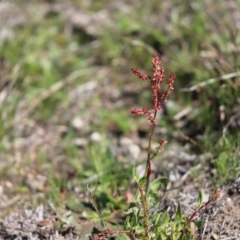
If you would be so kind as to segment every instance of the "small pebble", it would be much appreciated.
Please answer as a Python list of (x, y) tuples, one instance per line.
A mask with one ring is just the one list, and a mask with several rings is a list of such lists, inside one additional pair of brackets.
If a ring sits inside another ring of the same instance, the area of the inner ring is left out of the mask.
[(98, 132), (93, 132), (90, 136), (90, 138), (92, 141), (99, 142), (102, 138), (100, 133)]
[(131, 144), (130, 146), (129, 144), (129, 151), (130, 155), (133, 159), (134, 160), (138, 160), (140, 156), (141, 150), (139, 146), (135, 144)]
[(84, 126), (84, 121), (78, 116), (77, 115), (74, 119), (73, 117), (72, 124), (75, 129), (79, 129), (78, 130), (83, 128)]
[(77, 138), (74, 140), (74, 144), (79, 147), (83, 147), (87, 145), (88, 143), (87, 139), (83, 138)]
[(214, 240), (218, 240), (219, 239), (217, 234), (213, 233), (211, 236), (211, 239)]

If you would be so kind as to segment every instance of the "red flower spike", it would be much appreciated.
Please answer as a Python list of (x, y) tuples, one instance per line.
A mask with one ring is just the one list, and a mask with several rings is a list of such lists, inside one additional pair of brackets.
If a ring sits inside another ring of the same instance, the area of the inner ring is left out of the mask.
[(168, 97), (173, 90), (174, 89), (173, 85), (174, 87), (174, 83), (176, 76), (174, 73), (171, 73), (168, 81), (167, 86), (168, 86), (166, 91), (165, 92), (162, 96), (161, 98), (161, 102), (166, 102), (168, 98)]
[(135, 115), (147, 115), (147, 117), (150, 113), (147, 109), (143, 108), (139, 109), (131, 109), (131, 113)]
[(145, 80), (149, 77), (145, 74), (141, 73), (138, 69), (134, 68), (131, 69), (134, 74), (135, 75), (141, 79), (144, 80)]
[(168, 142), (164, 139), (162, 139), (159, 143), (159, 148), (160, 150), (164, 150), (164, 147), (167, 143)]
[(165, 70), (161, 66), (160, 67), (161, 63), (159, 56), (155, 55), (152, 60), (153, 72), (153, 76), (149, 76), (140, 72), (137, 68), (132, 68), (132, 72), (139, 78), (143, 80), (147, 80), (148, 79), (151, 85), (151, 88), (153, 100), (153, 110), (148, 110), (144, 108), (138, 109), (133, 109), (132, 108), (131, 113), (135, 115), (145, 115), (152, 124), (156, 125), (155, 118), (156, 114), (154, 114), (158, 111), (162, 110), (162, 104), (167, 101), (168, 98), (173, 89), (174, 82), (176, 77), (174, 73), (171, 73), (167, 83), (167, 88), (165, 92), (161, 94), (160, 93), (160, 89), (164, 79), (165, 74)]
[(154, 77), (156, 77), (158, 73), (159, 73), (161, 68), (160, 67), (161, 63), (160, 58), (156, 55), (155, 55), (152, 60), (153, 69), (154, 75)]

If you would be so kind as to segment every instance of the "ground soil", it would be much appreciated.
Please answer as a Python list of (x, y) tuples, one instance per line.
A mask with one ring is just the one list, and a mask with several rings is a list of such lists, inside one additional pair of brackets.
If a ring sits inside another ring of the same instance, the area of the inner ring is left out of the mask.
[[(40, 205), (34, 208), (26, 204), (27, 199), (23, 199), (18, 195), (14, 195), (13, 191), (9, 194), (4, 193), (3, 188), (14, 188), (11, 177), (1, 180), (0, 189), (0, 202), (1, 218), (0, 239), (12, 239), (10, 240), (25, 239), (87, 239), (98, 225), (94, 223), (75, 216), (76, 221), (75, 224), (60, 221), (58, 215), (51, 206), (46, 206)], [(201, 157), (206, 158), (205, 154), (188, 155), (185, 146), (175, 146), (173, 142), (162, 156), (165, 161), (160, 164), (153, 165), (156, 177), (163, 173), (157, 169), (164, 169), (168, 171), (171, 182), (167, 192), (162, 202), (166, 210), (174, 214), (178, 201), (180, 203), (186, 216), (190, 216), (196, 208), (197, 197), (200, 190), (204, 192), (206, 196), (214, 191), (213, 182), (209, 180), (212, 170), (210, 166), (205, 167), (201, 166)], [(221, 188), (222, 195), (220, 199), (203, 210), (196, 217), (196, 219), (201, 219), (205, 221), (202, 230), (198, 232), (199, 239), (227, 240), (234, 239), (240, 239), (240, 180), (237, 180)], [(34, 160), (34, 152), (38, 145), (45, 146), (49, 150), (49, 142), (51, 142), (51, 148), (57, 149), (64, 129), (57, 129), (53, 126), (42, 126), (39, 133), (35, 127), (29, 135), (34, 141), (19, 143), (16, 150), (13, 147), (12, 154), (21, 161), (25, 151), (30, 151)], [(129, 155), (123, 149), (126, 145), (114, 145), (114, 142), (126, 142), (113, 124), (109, 129), (112, 139), (112, 148), (116, 155), (121, 161)], [(23, 173), (26, 184), (35, 191), (41, 192), (44, 188), (46, 179), (42, 176), (38, 175), (37, 181), (26, 168)], [(13, 19), (12, 24), (16, 24), (23, 25), (26, 21), (25, 16), (20, 14), (19, 9), (13, 4), (8, 16), (3, 19), (7, 22)], [(129, 140), (135, 143), (130, 145), (129, 151), (134, 157), (136, 146), (141, 146), (141, 149), (144, 153), (145, 140), (135, 136), (134, 139)], [(104, 96), (111, 96), (113, 86), (107, 86), (103, 85), (102, 89), (99, 93), (101, 99), (105, 99)], [(41, 8), (42, 14), (46, 14), (47, 11), (59, 11), (59, 8), (49, 8), (49, 5), (44, 4)], [(79, 112), (79, 107), (73, 106), (68, 112), (71, 119), (71, 112)], [(107, 100), (102, 108), (112, 106), (112, 99)], [(20, 122), (15, 130), (23, 129), (28, 130), (26, 126), (23, 127)], [(199, 174), (198, 167), (205, 169), (205, 173)], [(59, 115), (68, 117), (66, 112), (59, 111)], [(139, 129), (143, 135), (146, 135), (148, 130), (143, 129)], [(86, 30), (90, 35), (92, 30), (86, 27)], [(3, 156), (11, 162), (12, 157)], [(0, 166), (6, 167), (2, 160)], [(72, 214), (66, 211), (62, 215)], [(7, 14), (7, 8), (4, 8), (4, 13)], [(9, 175), (16, 173), (11, 170)], [(93, 90), (96, 87), (93, 82)], [(50, 156), (54, 153), (49, 151)], [(158, 129), (160, 133), (163, 129)], [(168, 159), (172, 159), (170, 164)], [(17, 204), (20, 200), (21, 204)]]

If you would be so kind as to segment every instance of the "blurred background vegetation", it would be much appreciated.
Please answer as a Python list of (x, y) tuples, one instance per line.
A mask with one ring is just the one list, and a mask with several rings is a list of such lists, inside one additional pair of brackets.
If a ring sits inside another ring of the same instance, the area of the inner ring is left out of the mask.
[(240, 15), (238, 10), (240, 6), (238, 1), (197, 0), (193, 1), (153, 1), (140, 1), (136, 0), (116, 1), (65, 0), (59, 1), (22, 1), (1, 1), (0, 6), (0, 137), (0, 179), (1, 201), (5, 202), (19, 196), (11, 207), (4, 207), (1, 214), (5, 215), (27, 202), (35, 204), (48, 201), (59, 207), (65, 207), (85, 217), (99, 218), (89, 202), (90, 192), (94, 192), (97, 204), (105, 218), (118, 222), (117, 213), (126, 207), (125, 192), (135, 185), (131, 182), (131, 169), (134, 165), (141, 172), (145, 157), (149, 124), (144, 119), (131, 116), (128, 110), (133, 107), (151, 107), (151, 94), (148, 84), (136, 78), (130, 71), (133, 66), (151, 75), (151, 60), (154, 54), (159, 54), (166, 71), (166, 79), (172, 71), (177, 75), (174, 92), (159, 119), (156, 142), (165, 137), (169, 143), (166, 148), (155, 160), (155, 176), (164, 175), (172, 180), (171, 187), (190, 169), (201, 166), (191, 173), (187, 182), (220, 186), (227, 184), (239, 176), (240, 75), (239, 43)]

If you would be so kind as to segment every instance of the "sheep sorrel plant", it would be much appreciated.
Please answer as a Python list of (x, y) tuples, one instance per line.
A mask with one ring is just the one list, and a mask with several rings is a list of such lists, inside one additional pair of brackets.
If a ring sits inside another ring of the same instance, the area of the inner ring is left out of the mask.
[(153, 105), (152, 109), (140, 108), (130, 110), (133, 115), (144, 115), (150, 123), (150, 131), (148, 141), (146, 164), (144, 176), (138, 177), (134, 167), (133, 172), (133, 177), (137, 184), (138, 188), (138, 192), (134, 202), (130, 202), (128, 210), (125, 213), (126, 217), (125, 222), (125, 229), (123, 230), (111, 231), (107, 228), (94, 239), (97, 240), (107, 239), (109, 237), (125, 234), (132, 240), (136, 239), (143, 240), (182, 240), (195, 239), (196, 233), (189, 227), (196, 215), (205, 207), (219, 198), (220, 194), (220, 190), (217, 190), (209, 200), (203, 203), (201, 192), (199, 195), (199, 202), (198, 206), (194, 212), (189, 218), (183, 217), (182, 211), (179, 204), (174, 219), (170, 217), (168, 212), (164, 212), (157, 209), (160, 197), (158, 193), (159, 187), (169, 179), (161, 177), (150, 182), (150, 176), (152, 172), (151, 167), (151, 162), (160, 150), (163, 150), (165, 145), (168, 142), (164, 139), (160, 140), (158, 147), (154, 150), (152, 150), (152, 144), (154, 132), (157, 124), (156, 119), (158, 111), (162, 110), (164, 102), (166, 102), (170, 94), (173, 90), (174, 82), (176, 77), (174, 73), (171, 73), (166, 84), (168, 86), (164, 92), (161, 88), (164, 80), (165, 71), (161, 64), (160, 58), (157, 55), (152, 58), (153, 71), (153, 75), (149, 76), (140, 72), (137, 68), (132, 68), (133, 73), (138, 77), (143, 80), (149, 81), (151, 88), (153, 100)]
[(156, 202), (159, 197), (155, 192), (161, 183), (166, 181), (166, 178), (155, 179), (149, 186), (149, 178), (151, 174), (151, 162), (157, 154), (159, 150), (163, 150), (164, 146), (167, 142), (165, 139), (160, 140), (157, 148), (153, 153), (152, 148), (152, 140), (155, 128), (157, 124), (156, 119), (158, 111), (162, 110), (164, 101), (166, 102), (171, 92), (172, 92), (175, 79), (175, 74), (171, 73), (167, 83), (167, 89), (163, 93), (161, 87), (163, 83), (165, 72), (164, 68), (160, 66), (161, 62), (159, 57), (155, 55), (152, 60), (153, 70), (153, 76), (149, 76), (140, 72), (137, 68), (132, 68), (132, 72), (141, 79), (149, 81), (151, 88), (153, 99), (153, 105), (152, 109), (141, 108), (137, 109), (132, 109), (131, 113), (135, 115), (142, 115), (146, 116), (151, 125), (148, 143), (148, 148), (145, 172), (144, 176), (140, 178), (136, 176), (135, 169), (133, 169), (133, 179), (137, 182), (140, 195), (136, 200), (141, 203), (142, 207), (138, 208), (137, 203), (131, 202), (128, 210), (125, 214), (127, 215), (125, 223), (125, 231), (110, 231), (106, 229), (95, 238), (95, 240), (105, 239), (105, 238), (124, 233), (128, 235), (131, 240), (136, 239), (157, 239), (158, 231), (154, 231), (152, 228), (153, 225), (162, 228), (161, 232), (166, 232), (169, 227), (169, 223), (170, 218), (167, 213), (160, 217), (155, 215), (151, 218), (152, 222), (149, 221), (149, 205), (154, 199)]
[[(170, 94), (173, 90), (174, 82), (176, 77), (174, 73), (171, 73), (167, 82), (167, 89), (163, 92), (161, 88), (164, 80), (165, 72), (164, 68), (160, 66), (162, 65), (159, 57), (155, 55), (152, 60), (153, 71), (153, 75), (149, 76), (140, 72), (137, 68), (132, 68), (132, 72), (138, 77), (143, 80), (149, 81), (151, 88), (153, 101), (153, 105), (152, 109), (140, 108), (131, 109), (131, 113), (135, 115), (142, 115), (146, 116), (151, 125), (150, 132), (148, 140), (147, 155), (146, 163), (145, 172), (144, 176), (140, 178), (136, 176), (135, 170), (133, 172), (133, 176), (138, 185), (140, 196), (140, 200), (142, 207), (142, 213), (133, 203), (130, 212), (132, 213), (131, 217), (128, 217), (126, 221), (126, 226), (130, 231), (130, 229), (136, 231), (140, 230), (141, 233), (138, 235), (144, 239), (156, 239), (157, 232), (151, 229), (153, 224), (149, 220), (149, 205), (152, 201), (151, 200), (155, 200), (160, 199), (158, 195), (155, 191), (159, 186), (162, 183), (166, 181), (166, 178), (161, 178), (154, 180), (151, 184), (149, 189), (149, 181), (152, 170), (151, 169), (151, 162), (160, 150), (163, 150), (165, 145), (168, 142), (164, 139), (159, 141), (159, 145), (155, 151), (152, 151), (152, 143), (154, 131), (157, 124), (156, 119), (158, 111), (161, 111), (163, 107), (163, 103), (166, 102)], [(143, 224), (138, 221), (132, 222), (130, 218), (134, 215), (135, 219), (141, 220), (141, 213), (142, 215)], [(167, 214), (163, 217), (167, 219), (165, 219), (165, 224), (169, 217)], [(163, 220), (158, 217), (153, 221)]]

